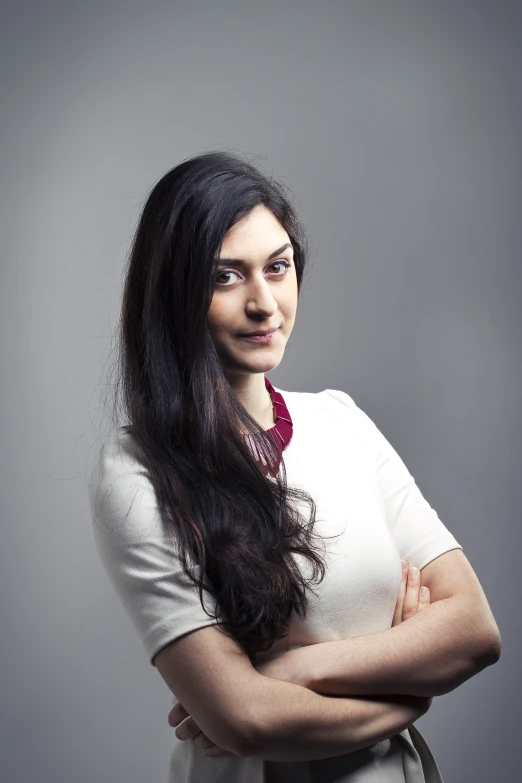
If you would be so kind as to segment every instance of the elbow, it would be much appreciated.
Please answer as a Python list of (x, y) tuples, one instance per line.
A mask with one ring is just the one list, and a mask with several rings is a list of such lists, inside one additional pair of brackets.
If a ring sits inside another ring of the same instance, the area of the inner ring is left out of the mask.
[(494, 664), (497, 663), (500, 658), (502, 649), (502, 641), (498, 627), (496, 626), (489, 628), (484, 632), (477, 657), (477, 661), (481, 669)]
[(461, 681), (454, 683), (450, 690), (452, 690), (466, 680), (476, 675), (499, 660), (501, 653), (501, 638), (497, 628), (489, 628), (470, 646), (470, 652), (468, 664), (468, 671), (464, 675)]
[(239, 727), (235, 726), (227, 726), (221, 725), (218, 731), (213, 731), (205, 732), (211, 741), (220, 748), (236, 756), (243, 757), (254, 755), (254, 737), (252, 733), (248, 731), (245, 725)]
[(236, 745), (236, 750), (231, 751), (242, 757), (262, 757), (271, 745), (271, 739), (274, 728), (268, 715), (261, 716), (259, 711), (254, 715), (249, 715), (248, 718), (244, 717), (240, 725), (237, 726), (235, 731)]
[(451, 692), (462, 684), (499, 660), (501, 653), (501, 638), (497, 628), (490, 628), (475, 638), (469, 644), (467, 657), (461, 659), (460, 663), (438, 683), (437, 691), (432, 695), (439, 696)]
[(500, 633), (497, 625), (490, 612), (490, 616), (487, 622), (483, 622), (477, 625), (470, 641), (469, 648), (469, 656), (472, 661), (479, 671), (497, 662), (500, 658), (502, 647), (502, 643)]
[(485, 668), (497, 662), (500, 658), (502, 647), (502, 642), (499, 629), (494, 617), (488, 605), (486, 605), (484, 611), (475, 617), (475, 642), (472, 646), (472, 652), (477, 664), (481, 668)]
[(245, 719), (240, 723), (230, 723), (226, 725), (222, 723), (218, 730), (207, 734), (216, 745), (234, 755), (241, 757), (247, 757), (255, 754), (255, 749), (257, 745), (257, 734)]
[(263, 738), (268, 734), (268, 727), (264, 726), (258, 715), (243, 714), (240, 719), (236, 720), (229, 730), (227, 740), (227, 748), (224, 744), (220, 746), (237, 756), (244, 757), (255, 756), (259, 754), (263, 745)]
[(484, 635), (473, 647), (470, 653), (470, 662), (469, 664), (470, 672), (466, 678), (475, 676), (488, 667), (498, 662), (501, 654), (501, 638), (498, 629), (487, 631)]
[(241, 757), (248, 757), (256, 755), (260, 745), (259, 736), (255, 729), (245, 723), (234, 732), (233, 747), (227, 748), (234, 754)]
[[(207, 715), (196, 721), (201, 731), (217, 746), (223, 750), (241, 757), (253, 755), (257, 746), (258, 731), (254, 723), (246, 713), (240, 717), (236, 714), (227, 714), (222, 710), (220, 714)], [(244, 713), (249, 712), (244, 708)]]

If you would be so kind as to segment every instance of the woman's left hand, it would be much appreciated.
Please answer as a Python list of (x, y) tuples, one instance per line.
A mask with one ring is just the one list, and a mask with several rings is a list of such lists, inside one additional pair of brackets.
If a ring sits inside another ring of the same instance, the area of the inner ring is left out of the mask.
[(430, 605), (430, 592), (428, 588), (421, 585), (420, 572), (418, 568), (411, 569), (407, 561), (401, 559), (402, 571), (402, 578), (393, 618), (392, 627), (396, 626), (410, 618), (420, 611)]

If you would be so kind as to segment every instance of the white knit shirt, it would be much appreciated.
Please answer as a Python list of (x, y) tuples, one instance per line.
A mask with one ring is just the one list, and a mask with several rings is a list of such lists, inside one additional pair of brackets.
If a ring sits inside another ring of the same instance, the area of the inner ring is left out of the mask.
[[(312, 587), (318, 596), (308, 593), (308, 608), (305, 621), (294, 615), (287, 635), (258, 658), (265, 661), (295, 647), (370, 634), (390, 628), (401, 580), (400, 558), (420, 569), (448, 550), (462, 548), (421, 493), (411, 473), (384, 435), (348, 394), (330, 388), (319, 393), (290, 392), (274, 387), (283, 396), (293, 421), (293, 437), (283, 453), (288, 484), (305, 489), (317, 502), (315, 532), (334, 537), (326, 539), (326, 576)], [(95, 540), (102, 564), (140, 638), (150, 664), (160, 649), (180, 635), (220, 621), (205, 614), (195, 586), (184, 574), (164, 531), (156, 503), (155, 493), (131, 436), (120, 430), (113, 430), (101, 449), (91, 470), (88, 487)], [(169, 783), (385, 783), (438, 783), (442, 780), (435, 761), (421, 734), (414, 726), (389, 739), (351, 754), (307, 762), (267, 762), (259, 758), (231, 756), (205, 757), (192, 741), (177, 740), (173, 731)], [(310, 562), (296, 555), (303, 571), (310, 575)], [(216, 606), (208, 593), (205, 604), (209, 610)]]

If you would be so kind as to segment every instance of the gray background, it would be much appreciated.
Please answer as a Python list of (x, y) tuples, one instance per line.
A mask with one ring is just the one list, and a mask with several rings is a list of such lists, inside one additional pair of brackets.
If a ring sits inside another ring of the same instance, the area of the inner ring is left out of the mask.
[(149, 663), (96, 558), (84, 478), (106, 429), (100, 401), (119, 304), (122, 266), (144, 197), (160, 176), (185, 157), (218, 147), (255, 155), (291, 187), (315, 248), (315, 260), (300, 301), (296, 324), (283, 362), (270, 377), (279, 388), (300, 391), (342, 388), (375, 420), (406, 462), (428, 500), (459, 541), (482, 583), (503, 636), (502, 660), (435, 703), (418, 724), (432, 748), (447, 783), (511, 780), (519, 760), (520, 706), (518, 654), (520, 647), (519, 551), (521, 438), (520, 239), (522, 14), (520, 3), (470, 0), (324, 2), (182, 2), (31, 2), (5, 3), (2, 15), (2, 286), (2, 373), (1, 718), (2, 770), (8, 783), (65, 780), (71, 783), (165, 781), (173, 730), (166, 725), (171, 693)]

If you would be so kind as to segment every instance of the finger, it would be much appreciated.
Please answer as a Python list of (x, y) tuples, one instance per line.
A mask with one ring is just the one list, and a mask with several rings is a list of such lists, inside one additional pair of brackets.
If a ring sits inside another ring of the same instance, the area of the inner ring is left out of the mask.
[(202, 749), (205, 755), (210, 755), (215, 756), (224, 755), (229, 752), (218, 746), (204, 733), (201, 731), (196, 735), (192, 739), (195, 745)]
[(404, 621), (417, 613), (418, 608), (419, 593), (420, 583), (420, 576), (419, 569), (412, 566), (409, 570), (405, 596), (404, 600), (402, 616)]
[(418, 607), (418, 612), (430, 605), (430, 592), (428, 586), (422, 586), (420, 589)]
[(234, 755), (222, 748), (215, 744), (203, 750), (203, 754), (206, 756), (219, 756), (229, 754)]
[(212, 747), (215, 744), (201, 731), (193, 738), (194, 744), (203, 749)]
[(184, 719), (189, 716), (189, 714), (179, 701), (172, 708), (168, 716), (168, 722), (171, 727), (177, 726)]
[[(204, 734), (192, 718), (190, 724), (187, 720), (179, 730), (175, 732), (179, 740), (193, 739), (194, 743), (204, 751), (205, 755), (218, 756), (227, 754), (229, 752), (216, 745)], [(174, 705), (169, 714), (169, 724), (176, 727), (181, 721), (190, 715), (179, 702)]]
[(396, 604), (392, 623), (392, 627), (401, 623), (402, 619), (403, 605), (406, 588), (408, 573), (408, 564), (406, 560), (401, 560), (402, 575), (398, 598)]
[(181, 740), (191, 739), (201, 732), (200, 728), (194, 720), (193, 718), (189, 717), (182, 723), (178, 726), (175, 732), (176, 737)]
[(396, 625), (402, 622), (402, 611), (407, 582), (408, 572), (408, 564), (406, 560), (401, 560), (401, 581), (392, 624)]

